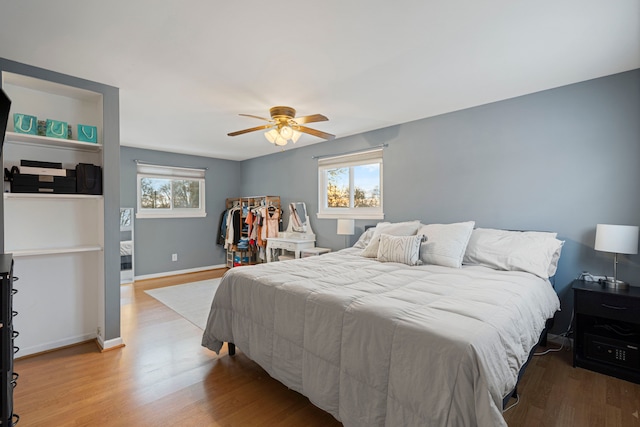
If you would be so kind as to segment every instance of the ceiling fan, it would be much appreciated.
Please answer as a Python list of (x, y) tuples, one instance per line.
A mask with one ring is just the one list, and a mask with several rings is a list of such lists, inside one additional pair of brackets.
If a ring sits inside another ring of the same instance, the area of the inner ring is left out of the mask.
[(324, 132), (304, 126), (303, 124), (329, 120), (326, 116), (320, 114), (316, 114), (305, 116), (295, 118), (296, 111), (294, 108), (285, 106), (276, 106), (269, 109), (270, 113), (271, 119), (248, 114), (239, 114), (243, 116), (255, 118), (269, 122), (267, 124), (230, 133), (227, 136), (235, 136), (255, 131), (264, 130), (268, 130), (265, 134), (266, 139), (273, 144), (283, 146), (287, 144), (290, 140), (294, 143), (298, 140), (302, 133), (306, 133), (321, 138), (328, 140), (334, 139), (335, 135)]

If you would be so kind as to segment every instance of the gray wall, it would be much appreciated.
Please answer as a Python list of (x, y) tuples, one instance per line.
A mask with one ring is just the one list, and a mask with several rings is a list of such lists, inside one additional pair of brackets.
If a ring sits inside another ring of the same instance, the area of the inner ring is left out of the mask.
[[(136, 195), (137, 188), (135, 160), (161, 165), (192, 168), (207, 168), (205, 176), (206, 182), (206, 218), (197, 218), (135, 219), (135, 276), (142, 276), (159, 274), (225, 264), (225, 253), (222, 247), (215, 244), (220, 214), (224, 210), (226, 197), (240, 197), (240, 162), (126, 147), (121, 147), (120, 166), (120, 195), (121, 207), (132, 207), (136, 209), (137, 202)], [(172, 253), (178, 253), (178, 261), (172, 263), (171, 258)]]
[[(612, 275), (612, 254), (593, 251), (595, 227), (597, 223), (640, 225), (640, 69), (628, 72), (469, 109), (242, 162), (242, 194), (280, 194), (284, 207), (290, 200), (306, 201), (317, 240), (317, 245), (340, 250), (345, 244), (343, 237), (336, 234), (336, 220), (318, 220), (317, 162), (312, 155), (336, 154), (386, 143), (390, 144), (384, 151), (384, 201), (385, 221), (419, 219), (426, 223), (475, 220), (478, 227), (556, 231), (565, 242), (554, 284), (563, 304), (553, 332), (559, 332), (567, 328), (572, 308), (571, 282), (583, 269), (599, 275)], [(640, 256), (619, 256), (619, 276), (640, 286)], [(356, 221), (356, 237), (368, 221)]]

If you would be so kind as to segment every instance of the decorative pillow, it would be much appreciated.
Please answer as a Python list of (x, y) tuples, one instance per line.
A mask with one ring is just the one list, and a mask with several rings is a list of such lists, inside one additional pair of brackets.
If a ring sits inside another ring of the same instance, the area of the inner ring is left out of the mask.
[[(371, 227), (363, 232), (360, 236), (358, 240), (353, 246), (354, 248), (363, 249), (367, 246), (369, 242), (370, 242), (373, 235), (376, 227)], [(390, 223), (386, 223), (384, 224), (388, 224)]]
[(371, 258), (377, 258), (380, 236), (382, 233), (395, 236), (406, 236), (415, 235), (420, 225), (420, 221), (416, 220), (415, 221), (411, 221), (395, 223), (380, 223), (375, 227), (373, 235), (370, 241), (360, 255)]
[(529, 272), (543, 278), (548, 278), (555, 274), (562, 247), (564, 242), (556, 238), (557, 233), (525, 231), (513, 231), (477, 228), (472, 234), (463, 260), (464, 264), (472, 264), (481, 265), (500, 270)]
[(393, 262), (402, 263), (413, 266), (422, 264), (420, 257), (420, 246), (424, 236), (420, 235), (406, 236), (395, 236), (383, 234), (380, 237), (377, 259), (382, 262)]
[(424, 225), (418, 230), (417, 234), (427, 236), (427, 241), (421, 245), (421, 252), (420, 257), (424, 264), (434, 264), (456, 268), (461, 267), (466, 248), (475, 223), (473, 220), (465, 222), (446, 224), (432, 224)]

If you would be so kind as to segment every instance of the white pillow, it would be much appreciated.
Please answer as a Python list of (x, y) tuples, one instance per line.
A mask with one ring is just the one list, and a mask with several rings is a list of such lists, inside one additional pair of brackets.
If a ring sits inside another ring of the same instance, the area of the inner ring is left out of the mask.
[(424, 264), (434, 264), (456, 268), (460, 268), (471, 233), (475, 224), (474, 220), (465, 222), (446, 224), (433, 224), (423, 225), (417, 232), (418, 235), (425, 235), (427, 238), (426, 242), (422, 243), (420, 257)]
[(375, 229), (375, 227), (370, 227), (370, 228), (364, 231), (360, 236), (358, 240), (353, 246), (354, 248), (363, 249), (367, 246), (373, 236)]
[(511, 271), (523, 271), (531, 273), (543, 278), (548, 278), (555, 274), (562, 247), (564, 242), (556, 238), (557, 233), (525, 231), (513, 231), (477, 228), (472, 234), (463, 260), (465, 264), (483, 265), (495, 269)]
[(422, 235), (404, 236), (395, 236), (383, 234), (380, 237), (377, 259), (382, 262), (394, 262), (407, 264), (412, 266), (422, 264), (420, 257), (420, 246), (423, 239)]
[(377, 258), (380, 236), (382, 233), (395, 236), (406, 236), (415, 235), (420, 225), (420, 221), (416, 220), (415, 221), (411, 221), (395, 223), (380, 223), (376, 226), (371, 240), (360, 255), (371, 258)]

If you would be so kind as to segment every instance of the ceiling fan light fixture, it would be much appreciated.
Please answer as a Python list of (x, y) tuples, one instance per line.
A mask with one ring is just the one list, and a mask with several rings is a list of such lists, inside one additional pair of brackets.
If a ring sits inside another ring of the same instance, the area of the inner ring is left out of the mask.
[(274, 144), (277, 138), (280, 138), (280, 136), (277, 130), (276, 129), (272, 129), (264, 133), (266, 139), (271, 143)]
[(284, 126), (282, 126), (279, 131), (281, 137), (285, 139), (286, 140), (292, 139), (293, 133), (294, 132), (292, 128), (290, 126), (286, 125)]
[(278, 137), (275, 141), (275, 145), (278, 146), (283, 146), (287, 145), (288, 141), (287, 139), (283, 139), (282, 137)]
[(283, 126), (279, 129), (272, 128), (264, 134), (266, 139), (271, 143), (278, 146), (282, 146), (286, 145), (290, 141), (296, 143), (301, 136), (301, 132), (295, 130), (289, 126)]
[(291, 139), (293, 143), (296, 143), (297, 141), (300, 137), (302, 133), (298, 131), (294, 130), (292, 135)]
[(263, 130), (266, 139), (271, 143), (280, 146), (284, 146), (291, 142), (296, 143), (304, 132), (316, 137), (331, 140), (335, 138), (334, 135), (304, 126), (308, 123), (327, 121), (327, 117), (321, 114), (314, 114), (295, 118), (296, 110), (290, 107), (282, 106), (277, 106), (270, 109), (270, 119), (249, 114), (239, 114), (242, 116), (252, 117), (269, 122), (266, 124), (226, 134), (229, 136), (236, 136), (256, 131)]

